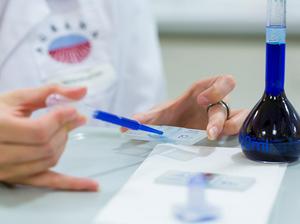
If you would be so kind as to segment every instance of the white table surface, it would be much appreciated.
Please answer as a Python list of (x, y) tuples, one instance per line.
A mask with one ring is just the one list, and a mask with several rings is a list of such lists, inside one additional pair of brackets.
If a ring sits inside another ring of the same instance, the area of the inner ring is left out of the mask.
[[(96, 179), (101, 185), (101, 191), (96, 193), (61, 192), (30, 188), (25, 188), (7, 189), (0, 186), (0, 224), (12, 224), (23, 223), (34, 224), (39, 223), (48, 224), (52, 223), (63, 224), (69, 223), (76, 224), (88, 224), (92, 222), (97, 214), (118, 191), (148, 155), (153, 147), (153, 144), (141, 144), (129, 142), (125, 139), (121, 138), (117, 130), (110, 130), (98, 128), (83, 128), (76, 134), (71, 137), (65, 153), (56, 170), (70, 174), (80, 176), (86, 176)], [(300, 164), (293, 164), (288, 168), (271, 215), (269, 224), (280, 224), (285, 223), (294, 224), (299, 223), (298, 219), (300, 206)], [(237, 147), (237, 139), (230, 139), (222, 143), (208, 143), (206, 140), (202, 141), (202, 145), (218, 144), (229, 147)], [(83, 139), (79, 140), (82, 136), (80, 134), (84, 134)]]

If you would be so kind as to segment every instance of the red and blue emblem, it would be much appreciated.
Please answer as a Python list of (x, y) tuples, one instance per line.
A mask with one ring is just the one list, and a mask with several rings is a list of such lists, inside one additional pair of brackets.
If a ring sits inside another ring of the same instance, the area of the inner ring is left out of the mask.
[(48, 54), (55, 60), (62, 63), (73, 64), (81, 63), (83, 61), (90, 55), (91, 51), (91, 42), (85, 37), (81, 35), (74, 34), (70, 34), (70, 35), (63, 36), (55, 39), (55, 40), (51, 42), (48, 48)]

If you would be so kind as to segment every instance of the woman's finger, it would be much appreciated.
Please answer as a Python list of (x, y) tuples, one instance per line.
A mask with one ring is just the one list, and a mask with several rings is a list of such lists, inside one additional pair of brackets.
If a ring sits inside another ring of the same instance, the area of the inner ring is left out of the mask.
[(56, 165), (64, 150), (67, 140), (67, 131), (64, 127), (60, 131), (55, 134), (50, 142), (45, 144), (46, 145), (39, 146), (39, 149), (48, 152), (49, 156), (43, 159), (36, 160), (24, 163), (20, 163), (10, 164), (6, 166), (0, 166), (0, 180), (11, 180), (17, 178), (17, 179), (33, 175), (38, 173), (43, 172)]
[(57, 160), (53, 155), (53, 157), (26, 163), (8, 166), (6, 167), (1, 167), (0, 172), (0, 179), (1, 181), (12, 182), (16, 180), (25, 178), (29, 176), (35, 175), (39, 173), (47, 171), (49, 168), (53, 167), (57, 164)]
[[(132, 119), (133, 119), (141, 123), (142, 124), (153, 124), (153, 120), (154, 120), (160, 116), (156, 114), (158, 113), (156, 112), (148, 111), (150, 112), (145, 113), (141, 113), (134, 115)], [(127, 131), (128, 129), (129, 128), (121, 127), (120, 129), (122, 133)]]
[(238, 134), (243, 124), (249, 113), (249, 110), (246, 110), (243, 109), (239, 110), (235, 110), (231, 112), (231, 115), (229, 119), (225, 122), (222, 134), (225, 135), (234, 135)]
[(55, 154), (55, 151), (66, 139), (68, 132), (80, 126), (86, 122), (85, 117), (80, 116), (73, 122), (67, 123), (64, 128), (63, 126), (60, 131), (55, 134), (50, 142), (41, 145), (19, 144), (6, 144), (4, 143), (0, 144), (0, 167), (15, 164), (30, 162), (47, 158)]
[(85, 123), (86, 125), (87, 119), (85, 116), (79, 115), (78, 116), (74, 121), (68, 123), (64, 126), (68, 133), (69, 132), (70, 132), (75, 129), (84, 125)]
[(5, 144), (1, 144), (0, 147), (0, 169), (4, 166), (19, 164), (45, 159), (50, 157), (50, 156), (54, 154), (53, 149), (49, 147), (42, 146), (42, 145), (38, 146), (28, 145), (21, 145)]
[(181, 110), (186, 105), (182, 105), (182, 100), (180, 97), (179, 99), (170, 101), (162, 104), (151, 109), (150, 111), (134, 115), (133, 118), (141, 123), (145, 124), (156, 125), (160, 125), (162, 124), (167, 125), (171, 125), (173, 124), (173, 120), (174, 114), (178, 112), (178, 110)]
[(211, 107), (208, 112), (208, 123), (207, 130), (208, 138), (211, 140), (216, 140), (220, 134), (223, 130), (224, 124), (227, 118), (227, 112), (225, 108), (221, 105), (217, 104), (217, 105)]
[(12, 93), (5, 94), (5, 95), (1, 97), (2, 99), (10, 105), (14, 106), (18, 106), (22, 105), (25, 109), (31, 110), (35, 110), (46, 107), (46, 106), (45, 102), (48, 96), (54, 94), (59, 94), (71, 99), (75, 100), (79, 100), (85, 96), (87, 92), (87, 88), (83, 87), (74, 87), (70, 88), (64, 87), (57, 85), (47, 85), (49, 86), (44, 86), (39, 88), (35, 88), (25, 89), (19, 90)]
[(77, 123), (79, 115), (74, 108), (59, 108), (58, 110), (52, 111), (46, 115), (36, 120), (24, 118), (12, 117), (10, 116), (0, 117), (0, 130), (4, 130), (0, 132), (0, 142), (15, 144), (28, 144), (32, 145), (39, 144), (43, 144), (49, 141), (56, 132), (67, 125), (72, 124), (76, 126), (76, 121)]
[(153, 116), (154, 118), (156, 113), (151, 111), (144, 113), (140, 113), (133, 116), (133, 119), (141, 123), (145, 124), (149, 124), (151, 121), (152, 119), (153, 121)]
[(11, 181), (8, 183), (13, 184), (19, 184), (32, 186), (52, 189), (59, 190), (85, 191), (89, 191), (94, 192), (98, 191), (99, 187), (98, 183), (95, 181), (90, 179), (84, 178), (80, 178), (72, 177), (57, 173), (50, 171), (48, 171), (31, 177), (19, 180)]
[(219, 102), (221, 100), (225, 97), (234, 89), (235, 85), (235, 81), (233, 77), (229, 75), (225, 75), (227, 76), (221, 76), (214, 80), (207, 89), (202, 92), (197, 96), (197, 100), (198, 104), (202, 106), (206, 106), (210, 104)]

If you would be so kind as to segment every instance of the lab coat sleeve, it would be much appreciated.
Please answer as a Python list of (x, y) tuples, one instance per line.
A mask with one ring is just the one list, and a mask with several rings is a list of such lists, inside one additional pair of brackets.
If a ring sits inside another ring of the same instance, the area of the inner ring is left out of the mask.
[[(122, 111), (123, 115), (130, 116), (136, 113), (146, 111), (165, 100), (166, 94), (165, 78), (164, 78), (157, 31), (156, 26), (149, 3), (145, 0), (129, 0), (127, 1), (121, 0), (118, 2), (122, 2), (123, 12), (126, 15), (119, 13), (120, 17), (119, 18), (118, 26), (123, 34), (119, 41), (122, 42), (120, 49), (120, 66), (118, 66), (121, 76), (121, 80), (116, 99), (114, 112)], [(127, 7), (127, 11), (123, 9)]]

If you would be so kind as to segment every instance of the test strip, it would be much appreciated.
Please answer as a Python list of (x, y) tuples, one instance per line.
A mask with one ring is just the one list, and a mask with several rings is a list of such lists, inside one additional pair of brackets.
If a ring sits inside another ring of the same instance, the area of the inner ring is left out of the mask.
[(139, 131), (131, 130), (126, 131), (123, 135), (125, 137), (132, 140), (137, 140), (155, 142), (170, 143), (184, 145), (193, 145), (200, 141), (201, 140), (207, 137), (206, 132), (201, 130), (193, 129), (189, 129), (177, 127), (165, 126), (149, 126), (151, 127), (164, 132), (164, 134), (160, 136), (158, 135), (148, 133)]
[(182, 186), (186, 186), (191, 178), (196, 175), (197, 175), (201, 174), (205, 176), (207, 181), (207, 188), (223, 190), (236, 191), (244, 191), (250, 188), (255, 184), (255, 178), (249, 177), (243, 177), (227, 175), (211, 173), (203, 173), (201, 172), (197, 173), (172, 170), (167, 172), (155, 179), (155, 183), (160, 184), (169, 185)]

